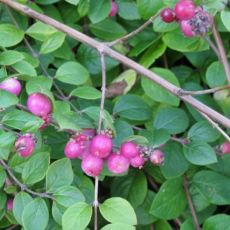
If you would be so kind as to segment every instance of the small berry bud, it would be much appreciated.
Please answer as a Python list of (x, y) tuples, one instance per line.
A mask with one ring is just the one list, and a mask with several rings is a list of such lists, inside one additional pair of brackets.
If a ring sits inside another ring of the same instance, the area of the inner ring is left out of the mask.
[(220, 151), (224, 154), (229, 154), (230, 152), (230, 142), (224, 142), (220, 147)]
[(141, 169), (143, 166), (145, 162), (144, 158), (142, 156), (139, 155), (135, 156), (136, 157), (130, 159), (130, 163), (132, 167)]
[(74, 140), (70, 140), (66, 145), (64, 150), (66, 157), (70, 159), (74, 159), (78, 157), (82, 154), (83, 151), (79, 143), (78, 143)]
[(109, 156), (108, 161), (108, 167), (109, 171), (115, 174), (119, 174), (123, 173), (127, 171), (129, 167), (129, 160), (127, 158), (122, 155), (117, 154), (113, 154)]
[(118, 11), (118, 7), (116, 3), (117, 2), (112, 1), (111, 4), (111, 9), (109, 15), (110, 17), (114, 17), (116, 15)]
[(0, 89), (7, 91), (10, 93), (15, 94), (17, 96), (19, 96), (20, 93), (22, 88), (21, 85), (21, 84), (17, 79), (13, 78), (9, 78), (5, 80), (0, 84)]
[(170, 8), (166, 8), (162, 10), (160, 15), (163, 22), (164, 21), (166, 23), (170, 23), (174, 21), (176, 19), (174, 10)]
[(125, 142), (121, 145), (120, 150), (121, 155), (125, 156), (127, 158), (132, 158), (138, 155), (139, 153), (139, 149), (137, 144), (131, 141), (129, 142)]
[(150, 161), (155, 165), (162, 165), (164, 161), (164, 153), (160, 150), (157, 149), (153, 151), (150, 157)]
[(106, 158), (111, 153), (112, 149), (112, 139), (107, 136), (103, 134), (99, 134), (93, 138), (91, 142), (90, 149), (91, 154), (92, 154), (98, 157), (102, 158)]
[(191, 37), (195, 36), (195, 32), (194, 34), (193, 29), (190, 23), (190, 21), (182, 20), (181, 22), (180, 20), (180, 25), (182, 33), (187, 37)]
[(52, 104), (49, 98), (45, 95), (41, 93), (34, 93), (30, 95), (29, 96), (27, 102), (27, 106), (30, 112), (37, 116), (42, 117), (46, 116), (52, 112)]
[(188, 20), (192, 18), (195, 14), (195, 6), (193, 2), (194, 1), (188, 0), (180, 0), (175, 6), (175, 13), (177, 18), (181, 20)]
[(24, 134), (26, 135), (21, 136), (16, 140), (15, 144), (15, 148), (18, 154), (22, 157), (26, 157), (30, 156), (33, 152), (35, 147), (35, 141), (33, 135), (29, 134)]
[(94, 177), (99, 176), (103, 168), (103, 163), (104, 163), (102, 159), (96, 156), (90, 155), (89, 155), (83, 159), (81, 165), (81, 169), (82, 167), (83, 172), (89, 176)]
[(11, 198), (7, 200), (7, 209), (8, 211), (12, 211), (13, 209), (13, 199)]

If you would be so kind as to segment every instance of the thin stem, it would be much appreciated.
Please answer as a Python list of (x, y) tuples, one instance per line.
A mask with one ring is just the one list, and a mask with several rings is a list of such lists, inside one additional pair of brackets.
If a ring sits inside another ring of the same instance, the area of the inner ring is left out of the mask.
[(209, 94), (214, 93), (218, 91), (220, 91), (226, 89), (230, 89), (230, 85), (226, 85), (226, 86), (215, 87), (215, 88), (205, 90), (193, 91), (182, 90), (181, 94), (186, 95), (198, 95)]
[(15, 176), (8, 165), (6, 164), (4, 160), (0, 159), (0, 163), (5, 170), (6, 170), (8, 174), (14, 182), (16, 185), (20, 187), (22, 191), (25, 191), (35, 196), (38, 196), (42, 198), (55, 199), (52, 196), (46, 193), (41, 193), (35, 192), (31, 190), (24, 184), (19, 181)]
[(190, 141), (185, 138), (179, 138), (172, 136), (170, 139), (183, 145), (185, 145), (189, 143), (189, 142)]
[(18, 227), (18, 225), (13, 225), (9, 227), (5, 230), (12, 230)]
[(149, 175), (148, 174), (147, 178), (150, 185), (155, 192), (157, 192), (159, 189), (157, 185), (154, 181), (153, 178)]
[(188, 180), (185, 176), (183, 179), (183, 185), (184, 189), (187, 199), (189, 206), (192, 216), (194, 224), (196, 230), (201, 230), (198, 220), (195, 210), (194, 206), (193, 205), (192, 199), (190, 194), (188, 186), (189, 186), (188, 184)]
[(142, 75), (146, 77), (168, 91), (169, 92), (178, 97), (186, 103), (190, 104), (194, 108), (199, 111), (204, 113), (217, 122), (223, 125), (227, 128), (230, 128), (230, 119), (216, 111), (211, 108), (190, 95), (180, 95), (181, 88), (177, 87), (158, 75), (125, 56), (117, 52), (106, 45), (72, 28), (49, 17), (45, 15), (39, 13), (33, 10), (26, 6), (11, 0), (0, 0), (0, 2), (11, 7), (12, 8), (42, 22), (52, 26), (60, 31), (64, 32), (71, 37), (75, 39), (96, 49), (98, 49), (103, 46), (104, 54), (107, 55), (123, 64), (128, 67), (134, 70), (142, 76)]
[(224, 68), (229, 85), (230, 83), (230, 68), (227, 57), (225, 51), (221, 38), (215, 24), (215, 22), (213, 22), (212, 29), (213, 35), (215, 39), (219, 52), (221, 61), (224, 67)]
[(219, 131), (226, 139), (227, 140), (230, 142), (230, 138), (226, 132), (215, 122), (209, 117), (205, 114), (203, 113), (200, 114), (213, 126), (213, 128), (217, 129), (217, 131)]
[[(53, 81), (53, 85), (62, 98), (66, 98), (65, 94), (62, 91), (59, 87), (53, 80), (53, 79), (48, 72), (42, 63), (40, 59), (40, 54), (35, 51), (30, 44), (26, 37), (24, 37), (23, 40), (25, 44), (31, 53), (33, 57), (37, 58), (39, 62), (39, 65), (45, 76), (49, 79)], [(18, 29), (19, 28), (20, 28), (18, 23), (15, 18), (10, 9), (7, 5), (6, 7), (7, 11), (12, 21)], [(66, 100), (70, 105), (75, 112), (80, 113), (80, 112), (71, 101)]]
[(156, 19), (156, 17), (160, 14), (157, 14), (155, 15), (150, 18), (142, 25), (135, 30), (124, 36), (113, 41), (109, 43), (108, 44), (107, 42), (108, 46), (113, 46), (119, 43), (129, 39), (139, 33), (143, 30)]
[(99, 182), (99, 177), (97, 177), (99, 176), (95, 177), (95, 181), (94, 196), (94, 205), (93, 203), (94, 209), (94, 230), (97, 230), (98, 228), (98, 207), (99, 205), (98, 198)]
[(204, 37), (204, 38), (207, 42), (211, 48), (217, 56), (220, 61), (221, 61), (220, 54), (218, 49), (215, 45), (211, 40), (209, 36), (207, 35), (205, 36)]

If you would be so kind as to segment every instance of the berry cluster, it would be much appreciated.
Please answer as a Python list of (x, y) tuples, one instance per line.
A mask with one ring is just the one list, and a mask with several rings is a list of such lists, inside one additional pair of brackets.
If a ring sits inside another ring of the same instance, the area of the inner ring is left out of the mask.
[(164, 154), (159, 150), (155, 150), (150, 153), (150, 152), (145, 151), (150, 148), (138, 146), (135, 142), (131, 141), (125, 142), (120, 146), (119, 151), (113, 153), (113, 147), (112, 138), (105, 133), (95, 135), (95, 130), (83, 129), (82, 133), (77, 134), (72, 137), (68, 142), (65, 147), (64, 151), (67, 158), (73, 159), (78, 158), (82, 160), (81, 166), (83, 171), (89, 176), (96, 177), (94, 176), (99, 176), (104, 166), (104, 162), (107, 162), (107, 166), (109, 171), (115, 174), (121, 174), (125, 172), (129, 169), (130, 165), (135, 168), (142, 168), (148, 158), (149, 158), (152, 163), (156, 165), (162, 164), (164, 160)]
[(163, 22), (170, 23), (174, 21), (177, 21), (180, 26), (181, 30), (184, 35), (188, 37), (192, 37), (198, 35), (203, 35), (208, 32), (208, 30), (210, 27), (212, 23), (212, 19), (210, 15), (206, 12), (205, 12), (201, 6), (196, 7), (193, 1), (194, 0), (179, 0), (176, 5), (174, 9), (168, 8), (163, 9), (160, 15)]

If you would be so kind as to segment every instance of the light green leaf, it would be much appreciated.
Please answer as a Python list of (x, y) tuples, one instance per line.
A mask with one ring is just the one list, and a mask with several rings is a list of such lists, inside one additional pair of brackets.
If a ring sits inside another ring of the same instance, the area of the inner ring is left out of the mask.
[(0, 108), (6, 108), (17, 104), (19, 101), (17, 96), (13, 94), (8, 92), (9, 91), (1, 90), (0, 88), (0, 99), (1, 97), (0, 104)]
[(102, 228), (100, 229), (103, 230), (116, 230), (120, 229), (127, 230), (135, 230), (135, 227), (127, 224), (121, 223), (115, 223), (113, 224), (109, 224), (105, 226)]
[(228, 31), (230, 31), (230, 12), (228, 11), (221, 11), (221, 16), (222, 22)]
[(94, 87), (86, 86), (81, 86), (83, 87), (79, 87), (71, 92), (70, 95), (70, 96), (74, 96), (85, 99), (92, 100), (99, 99), (101, 96), (101, 92), (95, 88)]
[(0, 65), (10, 65), (14, 64), (19, 61), (23, 60), (24, 58), (23, 54), (20, 53), (20, 52), (12, 50), (7, 50), (9, 51), (5, 51), (0, 54)]

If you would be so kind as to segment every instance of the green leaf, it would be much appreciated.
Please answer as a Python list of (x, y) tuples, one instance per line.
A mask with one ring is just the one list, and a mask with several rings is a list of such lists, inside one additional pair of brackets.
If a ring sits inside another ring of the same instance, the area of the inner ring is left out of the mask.
[(121, 37), (125, 35), (126, 34), (126, 30), (119, 24), (111, 19), (107, 19), (95, 24), (91, 24), (89, 27), (92, 33), (97, 36), (97, 37), (102, 39), (111, 41)]
[(19, 110), (13, 110), (5, 115), (2, 120), (2, 123), (12, 128), (13, 128), (30, 132), (35, 131), (43, 124), (43, 120), (38, 117), (31, 114), (27, 112)]
[[(149, 79), (143, 77), (141, 80), (142, 86), (142, 87), (147, 95), (152, 99), (155, 101), (159, 102), (164, 103), (175, 106), (178, 106), (180, 101), (177, 97), (173, 95), (154, 82)], [(166, 69), (158, 68), (154, 68), (150, 70), (159, 75), (164, 79), (168, 81), (177, 86), (179, 86), (179, 83), (175, 75), (170, 71)]]
[(23, 31), (19, 29), (15, 26), (11, 24), (1, 24), (0, 27), (0, 46), (5, 47), (10, 47), (15, 45), (19, 43), (23, 40), (24, 36), (24, 35)]
[(12, 65), (12, 66), (18, 73), (31, 76), (33, 77), (37, 76), (37, 74), (35, 68), (29, 63), (23, 60), (21, 61), (20, 61)]
[(40, 53), (43, 54), (47, 54), (52, 52), (56, 50), (61, 47), (64, 42), (65, 38), (65, 34), (60, 32), (55, 32), (57, 33), (51, 34), (53, 35), (49, 37), (49, 39), (44, 42), (41, 47)]
[(213, 62), (208, 68), (206, 72), (206, 76), (207, 84), (208, 84), (210, 88), (212, 88), (225, 85), (226, 81), (226, 76), (223, 65), (221, 63), (217, 62)]
[(230, 223), (230, 216), (225, 214), (219, 214), (212, 216), (205, 220), (203, 227), (203, 230), (214, 230), (227, 229), (225, 230), (229, 229)]
[(153, 201), (150, 211), (150, 213), (157, 217), (161, 219), (167, 220), (174, 219), (181, 215), (183, 212), (186, 206), (187, 202), (185, 194), (183, 190), (182, 182), (182, 178), (174, 178), (176, 179), (171, 179), (165, 182), (161, 187), (159, 191), (156, 195)]
[(217, 140), (220, 136), (220, 134), (209, 122), (205, 121), (200, 121), (196, 123), (189, 129), (188, 134), (188, 138), (192, 140), (193, 141), (194, 141), (213, 142)]
[(92, 206), (91, 206), (86, 203), (82, 202), (79, 202), (75, 204), (67, 209), (64, 214), (62, 218), (62, 224), (63, 230), (71, 230), (75, 229), (80, 230), (84, 230), (90, 222), (92, 214)]
[(118, 197), (114, 197), (104, 201), (101, 205), (100, 203), (99, 209), (102, 216), (108, 221), (112, 223), (124, 223), (132, 225), (136, 225), (137, 223), (136, 215), (132, 207), (129, 203), (129, 202), (124, 199)]
[(27, 205), (25, 207), (22, 216), (24, 230), (45, 230), (48, 223), (49, 218), (49, 214), (47, 206), (44, 200), (40, 198), (36, 198)]
[(133, 171), (126, 176), (120, 177), (116, 177), (113, 181), (111, 189), (113, 197), (122, 197), (126, 199), (130, 202), (133, 207), (136, 207), (142, 204), (147, 194), (147, 181), (145, 176), (143, 172), (139, 171)]
[(118, 15), (122, 18), (128, 20), (135, 20), (140, 19), (140, 17), (138, 13), (137, 6), (135, 2), (136, 1), (128, 0), (125, 1), (121, 0), (116, 0), (116, 2), (118, 5)]
[(37, 40), (41, 41), (45, 41), (49, 39), (53, 34), (57, 32), (57, 30), (51, 26), (48, 25), (38, 21), (39, 22), (34, 23), (29, 29), (27, 29), (26, 33), (31, 37)]
[(154, 226), (156, 230), (173, 230), (171, 227), (171, 226), (167, 221), (163, 220), (158, 220), (158, 221), (154, 223)]
[(3, 186), (7, 177), (7, 175), (5, 171), (1, 166), (0, 169), (0, 188)]
[(105, 226), (102, 228), (100, 229), (103, 230), (115, 230), (119, 229), (130, 230), (135, 230), (135, 227), (132, 226), (127, 224), (121, 223), (116, 223), (112, 224), (109, 224)]
[(74, 85), (81, 85), (85, 83), (89, 78), (89, 74), (87, 70), (87, 69), (80, 64), (75, 62), (66, 62), (58, 68), (57, 72), (55, 77), (60, 81), (66, 83)]
[(79, 87), (71, 92), (70, 95), (70, 96), (74, 96), (85, 99), (92, 100), (99, 99), (101, 96), (101, 92), (95, 88), (94, 87), (86, 86), (81, 86), (83, 87)]
[(81, 202), (85, 201), (84, 195), (82, 193), (78, 188), (71, 186), (64, 186), (59, 189), (53, 194), (55, 199), (57, 203), (65, 207), (68, 207), (74, 204), (74, 203)]
[(167, 132), (171, 134), (175, 134), (184, 132), (187, 128), (189, 124), (189, 120), (187, 115), (184, 111), (184, 110), (176, 108), (161, 108), (157, 113), (154, 122), (154, 127), (157, 129), (165, 129)]
[(22, 218), (23, 212), (26, 206), (33, 200), (31, 196), (28, 193), (24, 192), (20, 192), (18, 193), (17, 193), (14, 199), (13, 212), (15, 218), (20, 225), (22, 225), (23, 221)]
[(0, 132), (0, 150), (1, 148), (0, 154), (0, 158), (6, 160), (8, 159), (10, 153), (15, 141), (16, 137), (17, 136), (13, 133), (9, 132)]
[(23, 182), (26, 184), (33, 184), (37, 182), (42, 180), (45, 176), (48, 169), (50, 158), (50, 154), (47, 152), (41, 152), (34, 155), (25, 163), (25, 164), (23, 168), (22, 175)]
[(24, 58), (23, 54), (20, 53), (20, 52), (12, 50), (7, 50), (9, 51), (5, 51), (0, 54), (0, 65), (10, 65), (14, 64), (19, 61), (23, 60)]
[(162, 0), (137, 0), (137, 5), (139, 14), (140, 14), (143, 19), (148, 19), (152, 16), (157, 13), (158, 10), (162, 7), (163, 7), (163, 5)]
[(206, 165), (217, 162), (216, 154), (215, 153), (211, 146), (206, 143), (197, 141), (195, 141), (183, 146), (183, 148), (184, 154), (187, 160), (193, 164), (198, 165)]
[(27, 80), (26, 87), (26, 91), (28, 95), (32, 94), (33, 93), (38, 92), (46, 94), (45, 92), (50, 91), (52, 86), (52, 80), (45, 78), (47, 77), (39, 76), (41, 77), (37, 77), (32, 79), (28, 81)]
[(13, 94), (8, 92), (9, 91), (1, 90), (0, 88), (0, 99), (1, 97), (0, 104), (0, 108), (6, 108), (17, 104), (19, 101), (17, 96)]
[(131, 120), (141, 121), (150, 119), (151, 117), (151, 112), (150, 108), (145, 102), (142, 98), (136, 95), (124, 95), (119, 98), (115, 104), (113, 112), (124, 118)]
[(110, 11), (111, 7), (111, 2), (107, 0), (99, 0), (95, 1), (90, 1), (90, 7), (88, 15), (90, 19), (93, 23), (96, 23), (101, 21), (105, 19), (108, 15)]
[(194, 185), (199, 191), (202, 195), (204, 197), (210, 202), (213, 204), (220, 205), (229, 205), (230, 201), (230, 179), (227, 177), (215, 172), (206, 170), (202, 170), (202, 171), (197, 172), (192, 179), (192, 185)]
[(79, 0), (64, 0), (67, 2), (73, 5), (79, 5), (77, 4), (81, 1)]
[(222, 22), (228, 31), (230, 31), (230, 12), (228, 11), (221, 11), (221, 18)]
[[(189, 164), (185, 158), (183, 154), (182, 148), (178, 143), (170, 142), (168, 143), (167, 143), (163, 150), (165, 155), (165, 157), (164, 164), (160, 167), (161, 171), (165, 178), (169, 179), (172, 178), (176, 177), (181, 176), (186, 172), (189, 166)], [(176, 164), (176, 168), (175, 166)]]
[(64, 158), (59, 160), (58, 160), (51, 164), (47, 172), (46, 179), (46, 188), (47, 192), (54, 192), (66, 185), (70, 185), (72, 183), (73, 179), (73, 173), (71, 163), (69, 159)]

